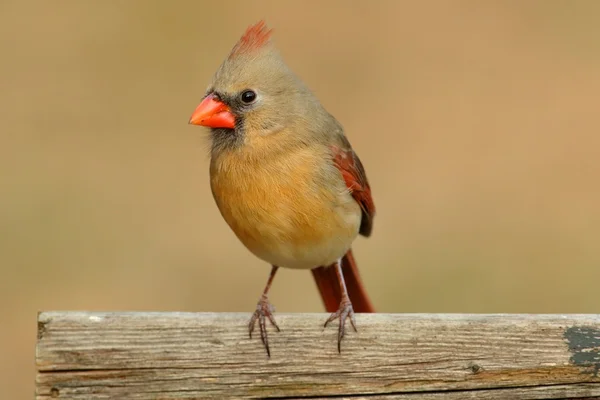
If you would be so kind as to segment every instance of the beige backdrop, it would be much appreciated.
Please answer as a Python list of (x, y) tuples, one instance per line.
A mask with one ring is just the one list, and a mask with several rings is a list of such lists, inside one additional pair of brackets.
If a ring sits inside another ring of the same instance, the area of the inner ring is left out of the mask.
[[(115, 310), (252, 311), (270, 270), (241, 246), (219, 215), (208, 188), (207, 130), (186, 124), (213, 72), (247, 26), (264, 17), (275, 30), (275, 41), (292, 68), (311, 86), (328, 109), (341, 121), (367, 169), (378, 211), (372, 238), (355, 242), (356, 255), (372, 299), (380, 312), (525, 312), (600, 313), (600, 160), (600, 1), (513, 1), (334, 1), (241, 1), (237, 2), (116, 0), (43, 1), (35, 3), (14, 0), (0, 4), (0, 132), (0, 279), (0, 375), (3, 399), (30, 399), (33, 389), (37, 310)], [(275, 281), (271, 300), (282, 312), (323, 311), (309, 272), (283, 271)]]

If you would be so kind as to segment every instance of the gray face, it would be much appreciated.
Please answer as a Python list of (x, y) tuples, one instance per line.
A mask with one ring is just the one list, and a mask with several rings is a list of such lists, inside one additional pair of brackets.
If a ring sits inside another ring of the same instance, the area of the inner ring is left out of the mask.
[(213, 148), (223, 148), (243, 145), (245, 135), (268, 135), (284, 128), (292, 121), (302, 117), (308, 113), (301, 112), (303, 100), (309, 92), (301, 81), (292, 73), (272, 46), (268, 46), (248, 55), (239, 55), (225, 60), (216, 73), (206, 95), (214, 96), (229, 107), (236, 120), (235, 129), (226, 129), (222, 128), (212, 129)]

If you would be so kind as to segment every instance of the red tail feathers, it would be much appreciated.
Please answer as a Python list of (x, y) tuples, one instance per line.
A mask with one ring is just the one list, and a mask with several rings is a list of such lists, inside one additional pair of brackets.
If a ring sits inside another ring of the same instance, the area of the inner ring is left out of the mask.
[[(358, 313), (371, 313), (375, 312), (361, 281), (357, 266), (352, 253), (351, 249), (346, 254), (342, 259), (342, 271), (350, 299), (352, 303), (354, 311)], [(316, 283), (328, 313), (337, 311), (341, 301), (341, 293), (340, 284), (335, 269), (330, 266), (324, 267), (323, 266), (311, 270)]]

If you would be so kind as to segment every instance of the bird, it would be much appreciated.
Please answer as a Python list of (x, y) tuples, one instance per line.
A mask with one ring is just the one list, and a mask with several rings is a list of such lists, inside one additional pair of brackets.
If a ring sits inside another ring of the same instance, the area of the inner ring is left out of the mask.
[(272, 30), (262, 20), (248, 27), (214, 74), (202, 99), (191, 115), (189, 123), (210, 128), (210, 187), (217, 206), (224, 220), (244, 246), (257, 257), (271, 265), (271, 270), (265, 287), (248, 324), (250, 339), (257, 323), (267, 356), (271, 357), (267, 328), (267, 319), (280, 332), (268, 294), (278, 268), (311, 270), (326, 309), (330, 314), (323, 327), (338, 319), (337, 349), (341, 354), (341, 343), (346, 333), (346, 320), (357, 332), (355, 314), (376, 312), (361, 279), (351, 248), (353, 241), (360, 235), (368, 238), (372, 233), (375, 207), (364, 167), (345, 135), (343, 127), (324, 107), (304, 82), (290, 69), (273, 43)]

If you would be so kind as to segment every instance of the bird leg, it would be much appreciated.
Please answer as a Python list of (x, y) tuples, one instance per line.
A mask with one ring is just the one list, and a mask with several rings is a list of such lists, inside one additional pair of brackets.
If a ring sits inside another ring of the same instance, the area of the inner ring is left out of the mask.
[(330, 315), (324, 325), (325, 328), (331, 322), (339, 318), (338, 345), (338, 352), (341, 353), (341, 341), (345, 334), (345, 327), (346, 319), (350, 318), (350, 322), (355, 332), (357, 332), (354, 311), (347, 290), (341, 267), (342, 260), (340, 258), (334, 265), (338, 279), (340, 283), (341, 301), (338, 310)]
[(275, 275), (279, 267), (274, 265), (273, 265), (268, 281), (262, 295), (257, 304), (256, 309), (249, 322), (249, 335), (252, 339), (252, 333), (255, 327), (256, 321), (258, 321), (259, 325), (262, 343), (263, 343), (266, 349), (268, 357), (270, 357), (270, 351), (266, 326), (266, 319), (268, 318), (271, 324), (280, 332), (280, 329), (274, 319), (273, 313), (275, 310), (273, 306), (269, 303), (268, 296), (268, 292), (269, 290)]

